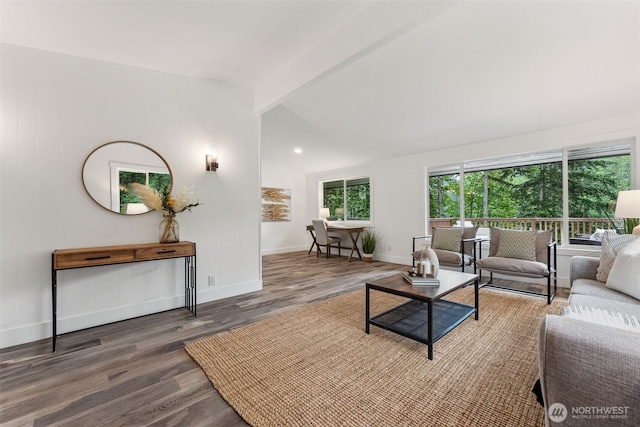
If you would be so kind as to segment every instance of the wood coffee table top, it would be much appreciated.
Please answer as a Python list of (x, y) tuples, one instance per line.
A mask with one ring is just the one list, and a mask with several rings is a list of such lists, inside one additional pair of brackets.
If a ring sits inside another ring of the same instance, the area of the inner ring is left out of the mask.
[(437, 277), (440, 282), (439, 286), (416, 286), (409, 283), (403, 278), (401, 273), (389, 276), (367, 283), (370, 288), (424, 301), (436, 300), (460, 288), (474, 283), (478, 278), (478, 274), (465, 273), (447, 270), (440, 270)]

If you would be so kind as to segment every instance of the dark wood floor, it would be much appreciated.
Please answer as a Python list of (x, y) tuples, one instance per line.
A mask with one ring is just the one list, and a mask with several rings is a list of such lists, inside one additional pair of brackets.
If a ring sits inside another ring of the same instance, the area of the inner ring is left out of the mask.
[[(183, 350), (185, 343), (216, 333), (254, 322), (296, 307), (362, 288), (367, 280), (404, 270), (403, 266), (381, 262), (367, 263), (359, 261), (347, 262), (345, 257), (328, 259), (301, 252), (263, 256), (263, 291), (198, 305), (197, 319), (184, 308), (66, 334), (59, 338), (56, 353), (51, 353), (51, 340), (45, 340), (0, 350), (0, 425), (5, 426), (98, 426), (142, 426), (165, 425), (196, 426), (246, 426), (244, 422), (220, 396), (200, 369)], [(566, 290), (558, 297), (566, 297)]]

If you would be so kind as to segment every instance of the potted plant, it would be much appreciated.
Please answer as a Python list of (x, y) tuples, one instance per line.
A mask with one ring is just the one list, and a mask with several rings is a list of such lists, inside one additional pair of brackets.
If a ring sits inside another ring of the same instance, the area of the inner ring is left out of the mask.
[(370, 229), (368, 229), (363, 233), (362, 240), (363, 256), (363, 260), (367, 262), (372, 262), (373, 254), (375, 250), (379, 237), (375, 231)]

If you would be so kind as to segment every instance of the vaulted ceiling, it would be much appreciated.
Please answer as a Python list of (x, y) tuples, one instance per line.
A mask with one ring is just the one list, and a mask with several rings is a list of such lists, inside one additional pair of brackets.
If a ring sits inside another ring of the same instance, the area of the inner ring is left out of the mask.
[[(254, 88), (256, 112), (263, 114), (262, 158), (310, 172), (535, 131), (640, 111), (640, 1), (227, 1), (1, 1), (0, 6), (2, 42)], [(295, 147), (303, 149), (301, 155), (293, 152)]]

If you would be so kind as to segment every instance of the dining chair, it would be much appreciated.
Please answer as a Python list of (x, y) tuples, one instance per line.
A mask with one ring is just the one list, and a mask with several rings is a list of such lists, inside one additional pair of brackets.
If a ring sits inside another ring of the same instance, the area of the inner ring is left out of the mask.
[[(338, 255), (340, 258), (341, 246), (341, 240), (339, 237), (335, 237), (329, 236), (323, 220), (312, 220), (313, 225), (316, 236), (316, 240), (318, 245), (326, 246), (326, 255), (328, 259), (330, 255), (330, 249), (332, 245), (337, 245), (338, 249)], [(317, 257), (321, 253), (317, 250)]]

